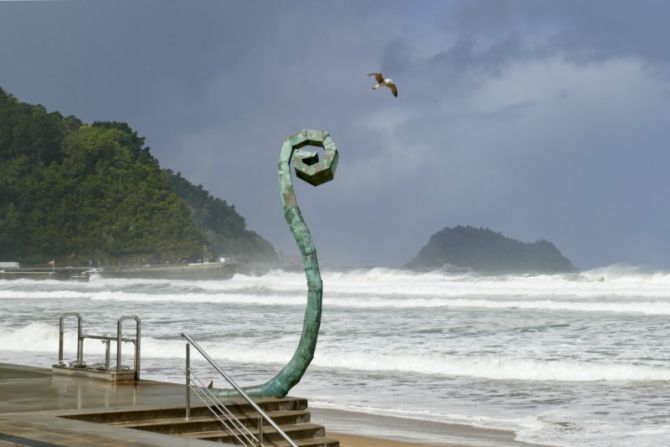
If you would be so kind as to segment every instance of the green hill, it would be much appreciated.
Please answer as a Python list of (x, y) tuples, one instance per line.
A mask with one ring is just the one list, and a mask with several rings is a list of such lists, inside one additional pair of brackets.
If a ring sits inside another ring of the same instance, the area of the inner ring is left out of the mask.
[(237, 260), (248, 261), (276, 262), (278, 258), (273, 246), (255, 232), (247, 230), (244, 218), (236, 212), (234, 205), (228, 205), (226, 201), (213, 196), (200, 185), (196, 186), (192, 184), (178, 173), (167, 170), (172, 188), (178, 196), (188, 205), (192, 219), (208, 241), (211, 250), (218, 255), (233, 255)]
[(556, 273), (576, 272), (574, 265), (550, 242), (543, 240), (532, 243), (527, 243), (509, 238), (485, 228), (477, 228), (469, 226), (457, 226), (453, 228), (445, 228), (432, 236), (429, 241), (412, 260), (405, 264), (407, 268), (419, 270), (438, 269), (442, 268), (446, 269), (469, 270), (482, 273), (493, 274)]
[(174, 262), (185, 259), (202, 258), (204, 252), (212, 256), (237, 256), (255, 260), (275, 260), (276, 255), (271, 245), (255, 233), (246, 229), (244, 219), (224, 201), (214, 198), (200, 186), (196, 187), (182, 177), (162, 169), (142, 139), (126, 123), (98, 122), (89, 125), (72, 116), (64, 117), (56, 112), (48, 113), (42, 106), (24, 104), (0, 88), (0, 260), (16, 260), (26, 263), (42, 263), (51, 259), (77, 264), (93, 259), (106, 263)]

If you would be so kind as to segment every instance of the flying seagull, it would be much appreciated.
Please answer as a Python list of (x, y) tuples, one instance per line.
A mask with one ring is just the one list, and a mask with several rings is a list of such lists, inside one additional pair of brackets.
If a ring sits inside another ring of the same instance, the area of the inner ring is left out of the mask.
[(375, 90), (383, 86), (388, 87), (391, 91), (395, 98), (398, 96), (398, 92), (397, 87), (393, 80), (389, 78), (385, 78), (381, 72), (375, 72), (367, 75), (370, 76), (374, 76), (377, 83), (376, 85), (372, 87)]

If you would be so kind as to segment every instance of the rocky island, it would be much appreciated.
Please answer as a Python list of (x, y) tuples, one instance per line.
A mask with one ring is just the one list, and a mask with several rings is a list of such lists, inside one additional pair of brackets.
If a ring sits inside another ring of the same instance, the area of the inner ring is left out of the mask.
[(528, 243), (512, 239), (486, 228), (477, 228), (470, 226), (457, 226), (452, 228), (445, 228), (432, 236), (429, 241), (405, 267), (414, 270), (425, 270), (440, 269), (477, 272), (487, 274), (522, 274), (567, 273), (578, 272), (575, 267), (551, 242), (544, 240)]

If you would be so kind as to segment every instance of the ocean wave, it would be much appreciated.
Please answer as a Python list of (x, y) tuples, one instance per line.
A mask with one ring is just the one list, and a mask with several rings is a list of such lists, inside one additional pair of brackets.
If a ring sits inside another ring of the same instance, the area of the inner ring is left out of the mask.
[(518, 430), (522, 429), (535, 430), (543, 426), (538, 417), (529, 415), (516, 418), (512, 418), (501, 416), (494, 418), (479, 415), (475, 416), (438, 411), (413, 408), (409, 409), (384, 407), (354, 403), (349, 402), (345, 404), (322, 398), (318, 396), (310, 400), (310, 407), (324, 409), (384, 416), (388, 416), (419, 421), (429, 421), (442, 423), (459, 424), (485, 429), (502, 430)]
[[(55, 362), (58, 351), (58, 326), (42, 323), (32, 323), (21, 327), (0, 327), (0, 351), (19, 352), (25, 353), (32, 352), (40, 352), (47, 353), (51, 360)], [(69, 328), (64, 337), (64, 352), (74, 359), (77, 347), (76, 330)], [(99, 356), (104, 354), (104, 345), (98, 340), (87, 340), (85, 346), (85, 350), (86, 355), (97, 355)], [(124, 342), (123, 349), (124, 353), (132, 354), (134, 348), (129, 344)]]
[[(380, 268), (364, 269), (347, 272), (327, 272), (323, 274), (324, 286), (327, 293), (340, 296), (413, 297), (569, 297), (573, 298), (616, 297), (670, 298), (670, 273), (658, 272), (646, 272), (636, 267), (610, 266), (577, 274), (521, 276), (516, 275), (484, 276), (438, 272), (419, 273), (403, 270)], [(236, 275), (228, 281), (169, 281), (175, 292), (180, 291), (184, 288), (193, 291), (263, 295), (270, 294), (304, 294), (306, 287), (305, 278), (302, 273), (273, 271), (263, 276)], [(118, 287), (144, 284), (159, 285), (168, 282), (163, 280), (121, 280), (104, 278), (90, 284), (111, 289)]]
[[(438, 272), (419, 273), (402, 270), (380, 268), (364, 269), (347, 272), (327, 272), (323, 274), (325, 296), (344, 298), (443, 298), (588, 299), (595, 298), (654, 299), (670, 299), (670, 273), (645, 271), (636, 267), (610, 266), (605, 268), (589, 270), (580, 274), (523, 276), (516, 275), (484, 276)], [(304, 274), (295, 272), (273, 271), (263, 276), (236, 275), (229, 280), (193, 281), (94, 278), (88, 283), (77, 283), (21, 280), (17, 281), (0, 280), (0, 299), (27, 298), (80, 298), (115, 299), (115, 293), (127, 293), (130, 300), (140, 300), (142, 294), (149, 296), (165, 295), (168, 300), (175, 299), (170, 295), (185, 295), (194, 300), (205, 300), (214, 295), (241, 295), (263, 297), (305, 295), (306, 287)]]
[[(388, 354), (365, 351), (339, 351), (322, 349), (316, 353), (313, 365), (321, 368), (391, 373), (396, 372), (452, 377), (457, 376), (481, 379), (504, 380), (585, 382), (596, 381), (670, 381), (670, 368), (651, 366), (564, 360), (548, 360), (520, 359), (492, 356), (462, 356), (442, 354)], [(238, 341), (234, 344), (221, 342), (202, 342), (203, 346), (210, 355), (223, 363), (241, 363), (262, 365), (285, 364), (292, 355), (292, 345), (285, 343), (281, 346), (269, 348), (258, 347), (256, 343), (247, 345)], [(0, 328), (0, 350), (7, 351), (39, 352), (56, 353), (58, 334), (57, 327), (39, 323), (32, 323), (21, 328)], [(182, 358), (184, 354), (184, 340), (169, 340), (144, 337), (142, 341), (142, 356), (149, 358)], [(75, 347), (75, 337), (67, 336), (65, 350), (73, 356)], [(98, 348), (91, 351), (88, 343), (85, 349), (87, 353), (100, 354), (104, 348), (97, 343), (91, 343)]]
[[(401, 309), (424, 308), (466, 309), (471, 308), (509, 310), (517, 309), (543, 311), (594, 312), (655, 315), (670, 315), (670, 300), (657, 299), (655, 300), (623, 299), (613, 296), (596, 300), (576, 300), (572, 297), (554, 297), (554, 299), (522, 299), (470, 297), (466, 298), (434, 297), (345, 297), (332, 294), (324, 296), (323, 302), (326, 309)], [(94, 292), (70, 291), (34, 291), (0, 290), (0, 299), (52, 300), (57, 301), (64, 299), (82, 299), (94, 301), (110, 301), (148, 303), (181, 303), (218, 304), (236, 306), (281, 306), (304, 307), (306, 303), (305, 295), (273, 294), (253, 295), (233, 293), (142, 293), (106, 290)]]
[(315, 365), (331, 368), (338, 368), (368, 371), (394, 371), (442, 376), (459, 376), (483, 379), (506, 380), (583, 382), (588, 381), (654, 381), (670, 379), (670, 368), (568, 361), (564, 360), (552, 361), (505, 358), (490, 356), (471, 356), (465, 357), (441, 355), (432, 356), (414, 355), (390, 355), (355, 352), (343, 352), (341, 353), (326, 353), (315, 359)]

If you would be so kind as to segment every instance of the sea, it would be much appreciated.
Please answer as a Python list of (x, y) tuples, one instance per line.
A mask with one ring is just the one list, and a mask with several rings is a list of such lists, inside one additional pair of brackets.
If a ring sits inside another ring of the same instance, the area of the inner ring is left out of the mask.
[[(670, 446), (670, 350), (666, 345), (670, 336), (670, 273), (617, 265), (568, 275), (496, 276), (440, 272), (418, 273), (397, 269), (377, 268), (325, 272), (322, 323), (315, 359), (300, 383), (290, 394), (309, 398), (311, 406), (512, 430), (519, 440), (557, 446)], [(270, 378), (290, 359), (299, 340), (306, 302), (305, 274), (277, 270), (261, 276), (236, 275), (230, 280), (195, 281), (92, 278), (88, 283), (26, 280), (0, 281), (0, 361), (49, 367), (57, 358), (59, 315), (64, 312), (81, 312), (86, 333), (115, 334), (118, 317), (135, 314), (142, 319), (142, 377), (180, 383), (184, 382), (185, 332), (194, 338), (242, 385), (259, 384)], [(97, 339), (85, 343), (85, 361), (102, 361), (105, 346)], [(75, 324), (68, 319), (65, 336), (67, 360), (75, 357)], [(224, 383), (194, 354), (194, 363), (199, 375), (222, 387)], [(126, 359), (132, 357), (132, 346), (125, 346)], [(132, 322), (125, 326), (132, 333)]]

